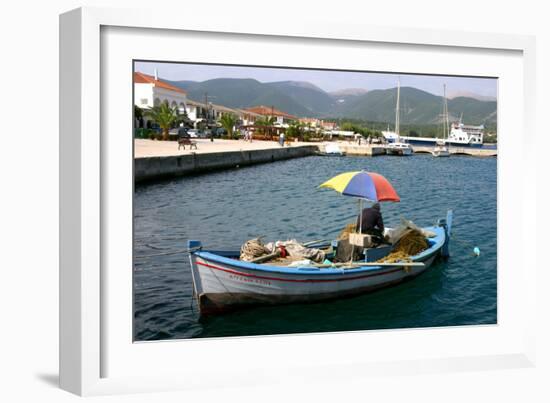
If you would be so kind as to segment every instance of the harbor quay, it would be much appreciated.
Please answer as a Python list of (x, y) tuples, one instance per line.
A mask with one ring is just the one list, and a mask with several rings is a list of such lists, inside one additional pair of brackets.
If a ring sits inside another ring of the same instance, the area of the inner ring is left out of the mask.
[[(347, 155), (366, 156), (371, 156), (386, 155), (386, 149), (384, 145), (366, 144), (358, 145), (356, 142), (340, 141), (335, 143), (338, 145), (339, 150)], [(327, 144), (331, 143), (322, 143), (318, 145), (318, 147), (320, 152), (325, 152)]]
[[(497, 149), (484, 148), (466, 147), (461, 147), (449, 146), (449, 153), (452, 155), (464, 155), (476, 157), (497, 157)], [(414, 153), (422, 153), (431, 154), (434, 147), (427, 146), (413, 145), (412, 147)]]
[(190, 149), (189, 144), (183, 149), (178, 150), (178, 144), (174, 141), (135, 140), (134, 179), (136, 183), (151, 181), (186, 175), (226, 169), (231, 169), (246, 166), (314, 155), (318, 152), (318, 147), (309, 143), (292, 143), (283, 147), (275, 142), (261, 141), (247, 142), (236, 140), (225, 140), (217, 139), (213, 142), (206, 139), (196, 139), (197, 148)]
[[(368, 144), (357, 145), (359, 144), (352, 142), (341, 141), (336, 143), (341, 151), (347, 155), (366, 156), (373, 156), (386, 155), (386, 145)], [(464, 155), (476, 157), (497, 157), (497, 149), (480, 148), (470, 147), (458, 147), (452, 146), (448, 148), (451, 155)], [(421, 153), (431, 154), (434, 148), (433, 146), (412, 145), (413, 153), (423, 154)], [(324, 153), (327, 143), (320, 143), (318, 146), (320, 151)]]
[[(178, 148), (177, 141), (161, 141), (141, 139), (134, 139), (134, 174), (136, 183), (151, 181), (173, 177), (258, 164), (309, 156), (324, 152), (327, 143), (295, 142), (286, 143), (283, 148), (276, 141), (252, 141), (215, 139), (212, 143), (209, 139), (193, 139), (197, 146), (192, 148), (188, 145)], [(352, 142), (341, 141), (337, 143), (341, 151), (349, 156), (377, 156), (386, 154), (386, 145), (372, 144), (365, 144), (359, 145)], [(494, 149), (488, 149), (451, 147), (451, 154), (481, 157), (495, 157), (498, 151)], [(431, 153), (431, 147), (414, 146), (414, 153)]]

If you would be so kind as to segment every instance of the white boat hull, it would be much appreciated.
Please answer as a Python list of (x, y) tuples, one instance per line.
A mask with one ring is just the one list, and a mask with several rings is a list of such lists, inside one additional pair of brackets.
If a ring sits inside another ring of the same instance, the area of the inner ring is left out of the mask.
[(372, 287), (419, 274), (433, 262), (433, 258), (425, 262), (425, 266), (414, 266), (410, 267), (394, 266), (387, 267), (382, 270), (372, 270), (376, 273), (370, 273), (343, 276), (344, 268), (341, 274), (323, 276), (322, 280), (315, 276), (299, 275), (306, 278), (299, 278), (295, 275), (288, 275), (283, 273), (271, 274), (263, 273), (259, 274), (253, 271), (229, 266), (218, 263), (214, 264), (197, 257), (197, 263), (204, 293), (256, 293), (266, 295), (295, 295), (300, 296), (326, 294), (337, 292), (343, 292), (359, 288)]
[(431, 152), (434, 157), (448, 157), (450, 156), (450, 152), (447, 150), (435, 150)]
[(395, 148), (388, 146), (386, 149), (386, 154), (390, 155), (409, 156), (413, 154), (413, 150), (409, 147), (405, 148)]
[(413, 265), (395, 264), (379, 264), (357, 261), (350, 267), (321, 267), (311, 266), (293, 267), (251, 263), (239, 260), (239, 251), (226, 252), (204, 251), (200, 249), (201, 243), (197, 241), (188, 241), (189, 248), (200, 248), (189, 255), (194, 288), (201, 314), (210, 314), (222, 312), (239, 306), (259, 304), (279, 304), (299, 302), (312, 302), (362, 293), (399, 283), (420, 274), (430, 267), (438, 256), (448, 256), (448, 245), (452, 216), (451, 211), (445, 221), (437, 227), (430, 227), (426, 230), (435, 233), (435, 237), (429, 239), (430, 247), (417, 255), (411, 257)]
[(192, 258), (193, 274), (201, 314), (209, 314), (222, 312), (237, 306), (261, 304), (279, 304), (299, 302), (312, 302), (363, 293), (399, 283), (404, 280), (418, 275), (425, 271), (433, 262), (440, 252), (436, 251), (421, 262), (425, 265), (407, 267), (401, 266), (372, 266), (365, 270), (342, 269), (333, 274), (319, 275), (319, 271), (324, 269), (303, 268), (304, 274), (289, 274), (281, 272), (262, 272), (204, 259), (198, 256)]

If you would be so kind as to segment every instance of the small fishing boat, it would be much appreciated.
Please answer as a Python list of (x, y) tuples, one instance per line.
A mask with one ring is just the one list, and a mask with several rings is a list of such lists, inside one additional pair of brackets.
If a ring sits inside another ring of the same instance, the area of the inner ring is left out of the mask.
[(447, 147), (446, 146), (442, 146), (438, 145), (432, 150), (432, 155), (435, 157), (449, 157), (450, 155), (450, 153)]
[(329, 143), (324, 146), (324, 151), (321, 151), (317, 154), (324, 156), (344, 156), (345, 154), (346, 153), (342, 152), (338, 144), (330, 143)]
[(405, 143), (401, 141), (393, 143), (391, 143), (386, 146), (386, 154), (388, 155), (409, 156), (413, 154), (413, 150), (411, 146), (407, 143)]
[[(284, 304), (300, 302), (309, 302), (332, 299), (364, 293), (399, 283), (423, 273), (434, 261), (438, 256), (448, 257), (449, 253), (449, 244), (452, 222), (452, 211), (448, 211), (446, 219), (440, 219), (436, 226), (422, 228), (433, 236), (427, 238), (428, 248), (404, 261), (389, 263), (376, 263), (392, 252), (392, 247), (388, 245), (365, 249), (362, 255), (364, 259), (347, 263), (335, 264), (307, 264), (295, 267), (277, 265), (269, 263), (259, 264), (239, 260), (240, 251), (217, 251), (203, 249), (201, 241), (189, 240), (188, 245), (194, 290), (200, 313), (204, 315), (219, 313), (242, 306), (262, 304)], [(329, 259), (338, 247), (338, 240), (327, 244), (309, 245), (321, 248), (329, 246), (334, 250), (326, 255)]]

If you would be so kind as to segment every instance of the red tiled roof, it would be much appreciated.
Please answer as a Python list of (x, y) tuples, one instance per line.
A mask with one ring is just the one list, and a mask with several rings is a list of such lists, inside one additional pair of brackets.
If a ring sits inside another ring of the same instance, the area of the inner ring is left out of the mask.
[(186, 91), (165, 82), (161, 80), (157, 80), (152, 76), (139, 72), (134, 72), (134, 83), (149, 83), (154, 85), (154, 86), (177, 92), (181, 93), (186, 94)]
[(332, 127), (332, 128), (336, 127), (336, 122), (324, 122), (324, 121), (320, 124), (324, 127)]
[(271, 107), (267, 107), (262, 105), (261, 106), (257, 106), (248, 108), (245, 109), (248, 111), (267, 116), (280, 116), (285, 117), (291, 119), (297, 119), (297, 117)]

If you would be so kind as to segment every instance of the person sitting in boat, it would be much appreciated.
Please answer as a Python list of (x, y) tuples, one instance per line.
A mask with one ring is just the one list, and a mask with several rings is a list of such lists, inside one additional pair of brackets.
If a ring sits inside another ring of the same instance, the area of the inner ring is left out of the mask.
[(356, 229), (360, 227), (360, 232), (364, 234), (368, 234), (373, 236), (375, 243), (384, 243), (384, 225), (379, 203), (375, 203), (370, 207), (364, 208), (362, 212), (360, 217), (357, 218)]

